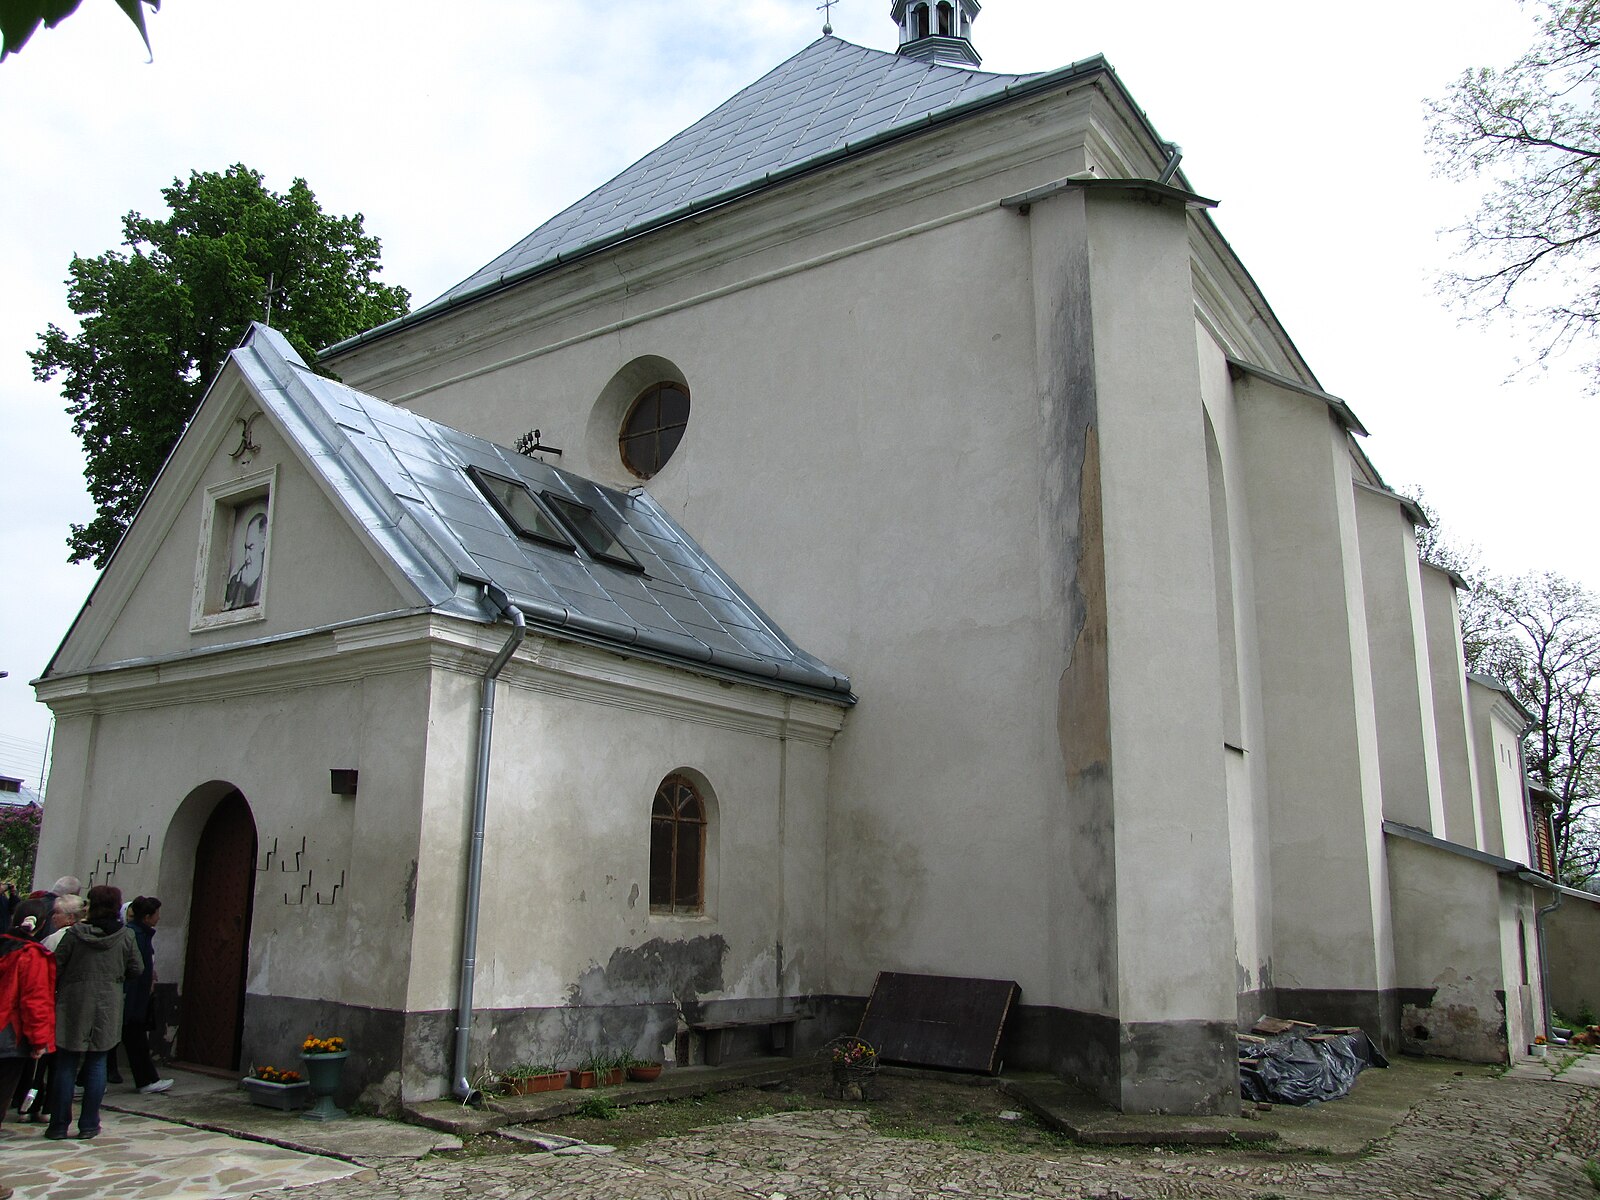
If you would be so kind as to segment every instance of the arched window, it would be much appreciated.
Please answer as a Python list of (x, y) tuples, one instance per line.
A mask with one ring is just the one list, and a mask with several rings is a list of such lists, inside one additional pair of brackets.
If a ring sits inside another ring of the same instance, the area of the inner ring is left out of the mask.
[(929, 20), (928, 5), (920, 4), (914, 9), (914, 21), (915, 37), (920, 39), (929, 36)]
[(684, 386), (675, 382), (665, 381), (653, 384), (640, 393), (624, 417), (618, 436), (620, 453), (624, 463), (633, 474), (645, 480), (654, 476), (672, 456), (684, 434), (690, 407), (689, 393)]
[(954, 15), (952, 5), (946, 2), (940, 2), (937, 7), (938, 27), (940, 36), (954, 36)]
[(674, 773), (662, 780), (654, 799), (651, 818), (649, 900), (652, 911), (667, 913), (700, 913), (705, 907), (705, 871), (706, 805), (693, 783), (683, 775)]

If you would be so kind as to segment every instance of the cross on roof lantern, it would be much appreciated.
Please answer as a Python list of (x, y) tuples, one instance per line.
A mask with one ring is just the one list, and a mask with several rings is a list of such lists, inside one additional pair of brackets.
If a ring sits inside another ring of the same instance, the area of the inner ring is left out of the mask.
[(822, 32), (826, 36), (831, 36), (833, 32), (831, 21), (831, 9), (835, 4), (840, 2), (840, 0), (823, 0), (825, 1), (817, 6), (817, 11), (823, 11), (825, 15), (825, 19)]

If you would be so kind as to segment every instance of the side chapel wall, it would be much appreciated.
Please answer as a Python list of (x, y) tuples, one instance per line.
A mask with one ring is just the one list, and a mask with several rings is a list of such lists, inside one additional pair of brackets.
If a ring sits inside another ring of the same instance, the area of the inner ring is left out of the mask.
[[(832, 707), (727, 685), (664, 668), (630, 667), (614, 657), (537, 641), (511, 662), (497, 686), (475, 987), (474, 1065), (538, 1061), (574, 1066), (591, 1052), (625, 1050), (646, 1059), (671, 1058), (686, 1021), (709, 1019), (720, 1010), (768, 1012), (786, 997), (827, 992), (825, 863), (827, 731), (810, 724), (785, 725), (785, 712), (814, 713)], [(460, 927), (479, 682), (471, 672), (441, 668), (433, 674), (431, 724), (465, 732), (454, 744), (435, 738), (429, 762), (417, 899), (436, 935), (417, 946), (408, 1001), (414, 1021), (405, 1082), (407, 1095), (437, 1090), (440, 1066), (425, 1042), (448, 1040), (460, 967)], [(704, 912), (666, 915), (650, 911), (650, 809), (658, 784), (674, 771), (688, 774), (709, 804)], [(578, 678), (558, 664), (573, 654), (585, 663), (610, 660), (614, 679)], [(653, 682), (636, 691), (626, 680)]]

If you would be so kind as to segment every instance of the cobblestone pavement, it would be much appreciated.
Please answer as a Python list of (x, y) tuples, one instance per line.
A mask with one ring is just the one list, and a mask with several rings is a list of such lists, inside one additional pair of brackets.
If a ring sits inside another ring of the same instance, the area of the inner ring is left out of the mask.
[(1578, 1200), (1595, 1192), (1583, 1173), (1583, 1161), (1600, 1156), (1600, 1089), (1553, 1079), (1515, 1077), (1458, 1079), (1444, 1085), (1365, 1156), (1345, 1158), (1178, 1152), (1113, 1153), (1069, 1150), (1037, 1155), (979, 1152), (944, 1143), (880, 1137), (870, 1131), (865, 1113), (846, 1111), (790, 1113), (744, 1121), (607, 1154), (552, 1153), (442, 1158), (380, 1168), (316, 1187), (316, 1200), (748, 1200), (908, 1200), (965, 1197), (1059, 1200), (1320, 1200), (1345, 1197), (1366, 1200)]

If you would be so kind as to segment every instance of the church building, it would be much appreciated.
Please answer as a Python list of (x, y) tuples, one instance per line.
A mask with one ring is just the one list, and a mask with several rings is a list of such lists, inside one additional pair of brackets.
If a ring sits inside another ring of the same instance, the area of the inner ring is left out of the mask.
[(1365, 1029), (1385, 1047), (1502, 1062), (1544, 1030), (1538, 914), (1549, 883), (1533, 869), (1519, 745), (1528, 718), (1502, 687), (1464, 672), (1454, 576), (1418, 558), (1418, 507), (1384, 485), (1353, 407), (1322, 389), (1163, 139), (1101, 57), (1026, 76), (984, 72), (972, 37), (978, 2), (896, 0), (897, 54), (822, 37), (418, 311), (326, 350), (314, 373), (273, 330), (254, 327), (210, 391), (36, 689), (58, 720), (38, 875), (72, 873), (164, 899), (161, 952), (177, 1058), (227, 1068), (290, 1057), (309, 1032), (350, 1039), (350, 1080), (380, 1105), (470, 1093), (485, 1066), (577, 1061), (599, 1050), (687, 1065), (785, 1043), (802, 1054), (855, 1027), (879, 971), (1015, 981), (1021, 989), (1000, 1049), (1007, 1066), (1057, 1072), (1127, 1111), (1236, 1112), (1236, 1031), (1264, 1013)]

